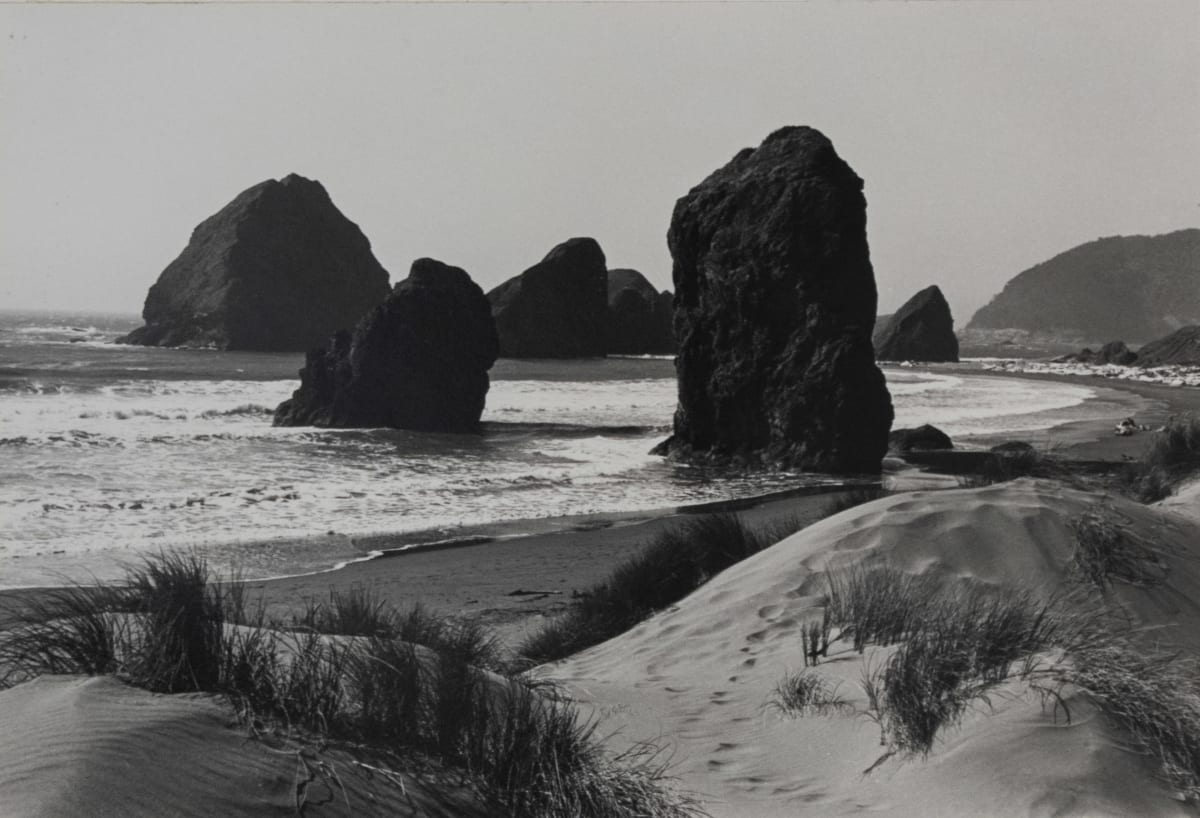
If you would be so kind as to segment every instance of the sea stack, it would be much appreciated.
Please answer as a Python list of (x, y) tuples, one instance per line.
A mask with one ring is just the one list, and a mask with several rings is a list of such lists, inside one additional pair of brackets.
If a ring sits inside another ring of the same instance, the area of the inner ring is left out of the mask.
[(673, 297), (670, 292), (659, 292), (639, 271), (631, 269), (614, 269), (608, 271), (607, 353), (621, 355), (671, 354), (676, 351), (672, 326), (673, 318)]
[(143, 309), (144, 326), (123, 337), (119, 342), (152, 346), (203, 346), (231, 350), (274, 351), (304, 351), (322, 343), (332, 332), (352, 326), (369, 310), (387, 296), (389, 275), (372, 253), (367, 236), (338, 210), (321, 183), (293, 174), (281, 180), (267, 180), (244, 191), (222, 209), (196, 227), (186, 248), (161, 274), (149, 291)]
[(875, 364), (871, 337), (878, 296), (866, 238), (866, 204), (861, 180), (819, 131), (806, 127), (786, 127), (770, 135), (757, 149), (746, 148), (677, 202), (667, 238), (673, 261), (679, 399), (672, 436), (655, 450), (677, 459), (741, 463), (831, 472), (877, 472), (886, 453), (893, 410), (883, 375)]
[(498, 356), (497, 332), (486, 297), (465, 271), (425, 257), (414, 262), (409, 277), (397, 284), (391, 294), (360, 321), (353, 332), (338, 331), (324, 348), (308, 352), (299, 389), (275, 411), (275, 426), (313, 425), (327, 427), (387, 427), (426, 431), (453, 432), (477, 432), (489, 385), (488, 371)]
[(959, 358), (958, 342), (953, 330), (953, 320), (950, 308), (938, 286), (932, 285), (917, 293), (885, 321), (879, 323), (873, 334), (873, 342), (877, 359), (891, 361), (944, 362), (957, 362)]
[(500, 340), (500, 355), (511, 358), (570, 358), (603, 357), (605, 352), (607, 309), (607, 271), (605, 255), (593, 238), (573, 238), (553, 248), (541, 262), (492, 290), (488, 295)]

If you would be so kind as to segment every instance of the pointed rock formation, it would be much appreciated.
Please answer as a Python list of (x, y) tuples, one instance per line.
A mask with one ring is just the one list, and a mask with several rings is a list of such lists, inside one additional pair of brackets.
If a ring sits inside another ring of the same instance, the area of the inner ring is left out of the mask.
[(958, 342), (953, 329), (953, 320), (949, 306), (939, 288), (933, 285), (918, 292), (884, 322), (879, 322), (874, 332), (873, 343), (877, 360), (891, 361), (958, 362)]
[(883, 375), (875, 364), (871, 336), (878, 299), (868, 248), (863, 183), (820, 132), (806, 127), (788, 127), (771, 134), (758, 149), (745, 149), (677, 202), (667, 239), (673, 258), (679, 399), (672, 436), (655, 450), (679, 459), (756, 464), (832, 472), (874, 472), (880, 469), (894, 412)]
[(552, 249), (541, 262), (492, 290), (488, 295), (500, 340), (500, 356), (514, 358), (566, 358), (603, 357), (605, 353), (607, 309), (607, 272), (605, 256), (598, 243), (592, 238), (573, 238)]
[(661, 293), (636, 269), (614, 269), (608, 271), (608, 314), (606, 351), (610, 354), (636, 355), (655, 354), (674, 354), (675, 345), (672, 327), (673, 315), (673, 296), (665, 291)]
[(151, 286), (143, 310), (145, 325), (119, 340), (124, 343), (158, 346), (207, 346), (231, 350), (304, 351), (318, 345), (333, 332), (350, 327), (388, 294), (388, 273), (374, 257), (365, 234), (336, 208), (321, 183), (292, 174), (280, 181), (268, 180), (247, 190), (195, 229), (188, 245)]
[(498, 341), (490, 307), (480, 287), (462, 270), (425, 257), (414, 262), (409, 277), (396, 285), (391, 295), (361, 320), (352, 332), (337, 332), (325, 348), (309, 351), (299, 389), (275, 411), (275, 426), (313, 425), (327, 427), (388, 427), (427, 431), (476, 432), (489, 388), (488, 372), (497, 357)]

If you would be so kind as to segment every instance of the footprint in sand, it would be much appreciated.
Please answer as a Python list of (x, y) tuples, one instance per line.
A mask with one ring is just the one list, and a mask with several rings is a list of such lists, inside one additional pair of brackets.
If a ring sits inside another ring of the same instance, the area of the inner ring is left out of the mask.
[(769, 620), (775, 618), (782, 611), (782, 606), (775, 604), (770, 604), (760, 608), (757, 613), (759, 618)]

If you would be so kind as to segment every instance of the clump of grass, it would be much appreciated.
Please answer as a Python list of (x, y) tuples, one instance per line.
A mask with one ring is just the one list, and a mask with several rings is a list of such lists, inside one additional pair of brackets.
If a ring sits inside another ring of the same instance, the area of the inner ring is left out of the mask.
[(1143, 502), (1154, 502), (1170, 495), (1177, 484), (1200, 470), (1200, 419), (1190, 415), (1172, 418), (1162, 431), (1155, 435), (1150, 445), (1139, 460), (1129, 465), (1122, 477), (1125, 490)]
[(1071, 564), (1072, 570), (1102, 591), (1108, 588), (1116, 580), (1143, 587), (1160, 584), (1165, 578), (1166, 569), (1153, 547), (1140, 541), (1120, 523), (1112, 509), (1102, 506), (1096, 510), (1087, 512), (1069, 522), (1075, 541)]
[[(358, 588), (307, 610), (298, 628), (288, 631), (266, 623), (262, 608), (248, 613), (241, 588), (214, 582), (204, 561), (194, 554), (159, 556), (130, 571), (124, 587), (67, 588), (35, 598), (0, 635), (0, 683), (7, 687), (42, 673), (116, 674), (133, 685), (169, 692), (202, 691), (227, 695), (251, 725), (263, 720), (328, 741), (397, 758), (426, 759), (459, 770), (490, 815), (535, 818), (570, 815), (585, 818), (632, 818), (645, 815), (675, 818), (698, 814), (689, 800), (670, 791), (663, 766), (649, 748), (611, 757), (594, 734), (595, 724), (580, 720), (573, 708), (496, 671), (505, 670), (495, 643), (477, 624), (441, 622), (418, 607), (401, 614)], [(358, 632), (355, 636), (329, 636), (322, 629)]]
[(768, 704), (785, 714), (802, 716), (813, 713), (821, 714), (831, 711), (843, 711), (850, 707), (849, 702), (837, 694), (841, 683), (831, 683), (823, 677), (807, 667), (804, 671), (785, 675), (776, 685)]
[(838, 493), (824, 504), (821, 510), (821, 518), (832, 516), (841, 512), (887, 496), (889, 492), (881, 486), (876, 485), (872, 486), (861, 487)]
[(395, 612), (374, 590), (361, 585), (357, 585), (345, 590), (330, 588), (328, 601), (309, 600), (301, 613), (293, 618), (293, 627), (309, 629), (320, 633), (353, 636), (385, 636), (395, 633), (397, 627)]
[(736, 514), (714, 514), (703, 516), (661, 532), (640, 552), (619, 565), (607, 579), (579, 596), (565, 614), (548, 623), (524, 642), (517, 651), (525, 660), (536, 664), (563, 658), (628, 630), (655, 612), (677, 602), (724, 569), (768, 547), (792, 532), (777, 527), (757, 528), (748, 524)]
[(828, 617), (841, 628), (839, 638), (852, 638), (855, 649), (862, 652), (866, 645), (902, 643), (886, 663), (871, 670), (864, 685), (874, 718), (879, 722), (888, 753), (928, 754), (940, 729), (958, 722), (968, 705), (986, 695), (987, 690), (1009, 677), (1014, 664), (1048, 649), (1067, 635), (1066, 618), (1058, 601), (1043, 601), (1028, 593), (1000, 590), (977, 584), (959, 587), (948, 586), (931, 577), (911, 575), (893, 568), (854, 566), (828, 575)]
[(900, 641), (916, 629), (940, 591), (938, 583), (929, 577), (914, 575), (886, 566), (870, 568), (859, 563), (846, 568), (829, 572), (826, 577), (828, 619), (841, 628), (840, 638), (851, 638), (855, 650), (861, 653), (868, 644), (889, 645)]
[(1121, 640), (1107, 640), (1099, 644), (1086, 645), (1073, 652), (1071, 666), (1064, 674), (1065, 681), (1078, 687), (1110, 718), (1130, 733), (1145, 751), (1157, 759), (1165, 777), (1184, 799), (1193, 803), (1200, 801), (1200, 664), (1195, 659), (1176, 656), (1146, 656)]

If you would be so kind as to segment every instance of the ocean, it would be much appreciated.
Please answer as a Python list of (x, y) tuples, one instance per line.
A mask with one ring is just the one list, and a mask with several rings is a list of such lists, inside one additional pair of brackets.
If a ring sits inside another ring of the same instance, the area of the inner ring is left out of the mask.
[[(406, 532), (414, 543), (451, 539), (470, 526), (677, 507), (844, 481), (829, 475), (798, 473), (740, 474), (669, 464), (647, 452), (669, 432), (676, 398), (673, 363), (660, 358), (553, 361), (500, 360), (494, 367), (481, 436), (378, 430), (273, 429), (272, 410), (296, 388), (303, 355), (160, 349), (115, 345), (112, 340), (140, 323), (135, 315), (0, 312), (0, 588), (111, 578), (142, 557), (171, 547), (195, 547), (220, 566), (234, 564), (248, 578), (321, 570), (369, 555), (364, 535)], [(896, 410), (896, 427), (933, 423), (954, 437), (1033, 431), (1076, 418), (1096, 395), (1084, 387), (897, 367), (885, 369)]]

